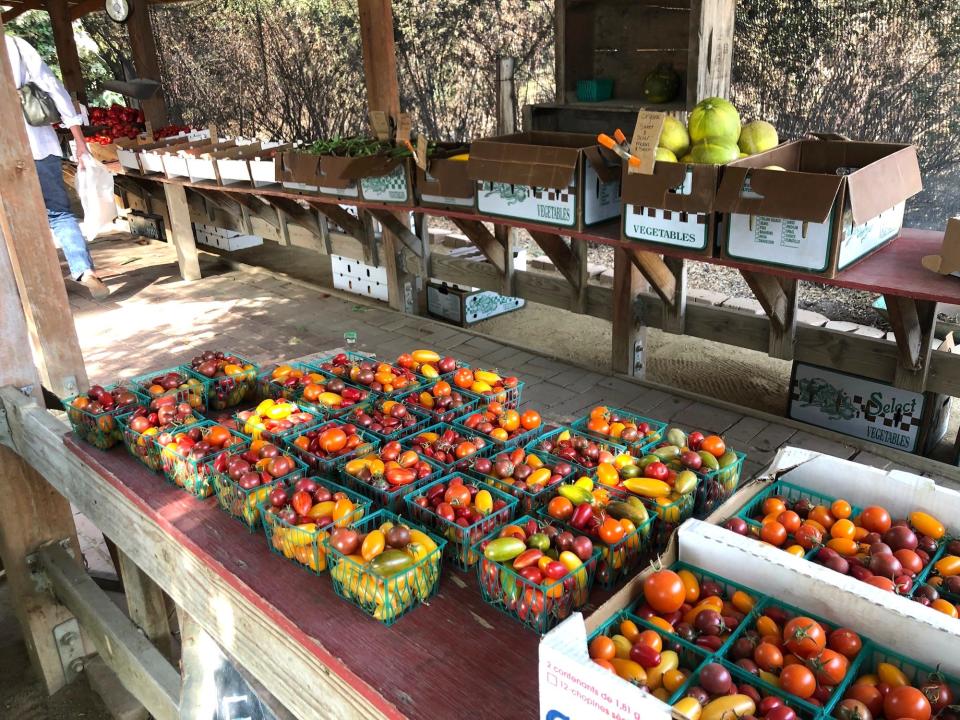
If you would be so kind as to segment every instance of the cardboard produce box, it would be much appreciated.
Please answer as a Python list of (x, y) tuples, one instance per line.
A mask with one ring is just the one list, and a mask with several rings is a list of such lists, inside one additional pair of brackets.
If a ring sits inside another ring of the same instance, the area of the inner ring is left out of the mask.
[(216, 170), (222, 186), (239, 185), (258, 187), (267, 187), (281, 184), (279, 155), (284, 151), (290, 149), (292, 145), (275, 142), (254, 142), (249, 145), (216, 155)]
[(622, 182), (622, 239), (645, 246), (654, 251), (661, 250), (663, 246), (677, 247), (705, 257), (713, 257), (715, 248), (717, 227), (715, 205), (721, 170), (720, 166), (712, 165), (657, 162), (651, 175), (629, 174), (624, 167)]
[(323, 194), (346, 200), (363, 198), (368, 201), (412, 206), (414, 200), (410, 157), (396, 157), (384, 154), (355, 157), (344, 157), (333, 155), (316, 155), (298, 150), (290, 150), (282, 154), (282, 169), (283, 187), (303, 192)]
[[(768, 151), (729, 163), (723, 170), (715, 206), (721, 213), (721, 246), (723, 257), (759, 264), (786, 267), (830, 278), (895, 238), (902, 227), (906, 199), (923, 190), (915, 146), (841, 140), (805, 139), (786, 143)], [(765, 169), (777, 165), (785, 170)]]
[(618, 217), (620, 213), (620, 184), (621, 162), (619, 157), (598, 145), (594, 136), (585, 134), (546, 132), (527, 132), (476, 141), (471, 144), (468, 173), (476, 183), (477, 210), (483, 214), (581, 230), (588, 226)]
[(165, 138), (160, 141), (145, 143), (125, 148), (118, 148), (118, 159), (124, 172), (147, 175), (164, 173), (163, 157), (165, 153), (209, 143), (210, 133), (208, 129), (204, 129)]
[[(960, 517), (960, 494), (935, 485), (930, 479), (897, 471), (884, 471), (797, 448), (783, 448), (759, 482), (748, 485), (733, 496), (706, 521), (689, 520), (681, 526), (661, 562), (665, 568), (680, 560), (788, 603), (857, 632), (912, 659), (956, 676), (960, 671), (960, 653), (943, 651), (960, 644), (960, 623), (942, 613), (792, 555), (770, 545), (731, 532), (709, 522), (718, 522), (732, 515), (777, 476), (792, 483), (835, 496), (841, 495), (854, 504), (884, 504), (894, 515), (921, 508), (948, 521), (948, 532), (957, 533), (956, 518)], [(586, 619), (577, 612), (541, 639), (539, 655), (540, 719), (547, 720), (619, 717), (664, 720), (671, 717), (671, 708), (637, 687), (604, 670), (590, 660), (585, 639), (604, 622), (642, 597), (642, 581), (653, 569), (648, 567)]]
[(925, 454), (941, 440), (947, 431), (952, 400), (951, 396), (928, 392), (919, 393), (896, 388), (892, 384), (796, 361), (793, 365), (787, 417), (841, 433), (910, 453)]
[(419, 167), (415, 167), (415, 192), (417, 205), (455, 210), (474, 210), (476, 203), (476, 184), (469, 174), (467, 161), (450, 159), (449, 154), (461, 155), (468, 152), (467, 147), (462, 145), (446, 147), (442, 146), (441, 150), (445, 155), (429, 158), (426, 171)]

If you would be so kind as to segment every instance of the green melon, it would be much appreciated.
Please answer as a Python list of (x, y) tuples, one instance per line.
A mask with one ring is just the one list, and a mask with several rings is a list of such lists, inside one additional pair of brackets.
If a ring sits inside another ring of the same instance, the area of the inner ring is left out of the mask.
[(741, 151), (750, 155), (756, 154), (776, 147), (779, 143), (778, 133), (775, 127), (767, 121), (755, 120), (743, 126), (738, 140), (738, 144)]
[(710, 142), (702, 142), (694, 145), (691, 154), (693, 162), (697, 163), (708, 164), (722, 165), (732, 161), (738, 159), (739, 155), (738, 147), (734, 144), (729, 144)]
[(741, 127), (739, 114), (733, 104), (723, 98), (707, 98), (696, 105), (688, 118), (688, 129), (691, 141), (695, 144), (707, 141), (720, 144), (736, 146), (741, 132)]
[(656, 153), (655, 160), (660, 161), (677, 162), (677, 158), (675, 154), (670, 150), (662, 147), (656, 147)]
[(690, 138), (685, 125), (674, 117), (668, 115), (665, 117), (658, 143), (659, 147), (667, 149), (679, 158), (688, 152), (690, 145)]
[(680, 77), (671, 64), (661, 64), (645, 77), (643, 88), (644, 96), (647, 102), (655, 104), (667, 103), (675, 99), (679, 95), (681, 83)]

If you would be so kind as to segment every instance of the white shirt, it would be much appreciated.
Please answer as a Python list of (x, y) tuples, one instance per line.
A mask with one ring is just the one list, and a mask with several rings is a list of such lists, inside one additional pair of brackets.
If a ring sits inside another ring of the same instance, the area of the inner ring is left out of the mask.
[[(71, 97), (62, 84), (29, 43), (9, 35), (5, 35), (7, 53), (10, 61), (15, 84), (19, 88), (27, 82), (33, 82), (51, 95), (61, 116), (61, 124), (65, 127), (81, 125), (81, 116), (75, 109)], [(34, 160), (39, 160), (52, 155), (61, 156), (62, 152), (59, 140), (52, 126), (33, 127), (24, 120)]]

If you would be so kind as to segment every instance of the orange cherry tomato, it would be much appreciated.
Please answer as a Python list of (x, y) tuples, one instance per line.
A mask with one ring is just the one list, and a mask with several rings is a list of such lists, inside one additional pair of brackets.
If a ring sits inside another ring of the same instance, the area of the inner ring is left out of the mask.
[(761, 540), (770, 544), (778, 547), (782, 545), (786, 542), (788, 536), (787, 531), (783, 525), (777, 521), (763, 522), (760, 533)]
[(765, 499), (762, 506), (762, 511), (765, 517), (774, 514), (778, 515), (786, 510), (786, 507), (782, 499), (772, 496)]
[(634, 643), (648, 646), (661, 653), (663, 644), (660, 634), (652, 630), (644, 630), (638, 634)]
[(849, 502), (842, 499), (838, 499), (833, 502), (830, 508), (830, 511), (833, 517), (839, 519), (848, 519), (852, 513), (852, 508)]
[(686, 598), (686, 588), (680, 576), (671, 570), (661, 569), (650, 574), (644, 581), (643, 590), (646, 601), (657, 613), (672, 613), (680, 609)]
[(816, 690), (817, 684), (816, 679), (813, 672), (803, 665), (798, 664), (794, 664), (783, 668), (780, 677), (780, 688), (786, 692), (796, 696), (802, 699), (810, 698)]
[(801, 518), (797, 513), (788, 510), (780, 513), (776, 519), (785, 528), (788, 533), (795, 533), (799, 528), (802, 522)]
[(704, 438), (701, 443), (701, 449), (718, 458), (724, 455), (726, 451), (726, 447), (725, 443), (721, 437), (715, 435), (711, 435)]
[(560, 496), (556, 496), (550, 500), (547, 506), (547, 512), (550, 517), (560, 520), (567, 520), (572, 516), (574, 509), (573, 503), (567, 498)]
[(622, 540), (626, 533), (624, 528), (617, 519), (608, 516), (597, 531), (598, 536), (602, 542), (608, 545), (612, 545)]
[(890, 514), (885, 508), (878, 506), (871, 506), (864, 509), (860, 516), (860, 524), (871, 532), (885, 533), (891, 526), (892, 522)]
[(604, 635), (599, 635), (590, 642), (588, 649), (590, 657), (595, 660), (612, 660), (616, 655), (616, 646), (612, 639)]
[(808, 518), (818, 523), (827, 530), (831, 529), (836, 520), (827, 507), (822, 505), (818, 505), (811, 509)]
[(526, 430), (531, 430), (535, 429), (541, 425), (542, 419), (539, 413), (534, 410), (527, 410), (520, 416), (520, 425)]

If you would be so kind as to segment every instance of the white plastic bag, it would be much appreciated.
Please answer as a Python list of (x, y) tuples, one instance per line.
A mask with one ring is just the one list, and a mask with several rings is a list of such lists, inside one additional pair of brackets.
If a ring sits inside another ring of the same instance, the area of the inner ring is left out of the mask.
[(83, 208), (84, 219), (81, 225), (82, 232), (88, 241), (92, 240), (105, 225), (111, 224), (117, 214), (114, 196), (114, 176), (96, 159), (88, 155), (84, 158), (82, 167), (78, 167), (76, 175), (76, 190)]

